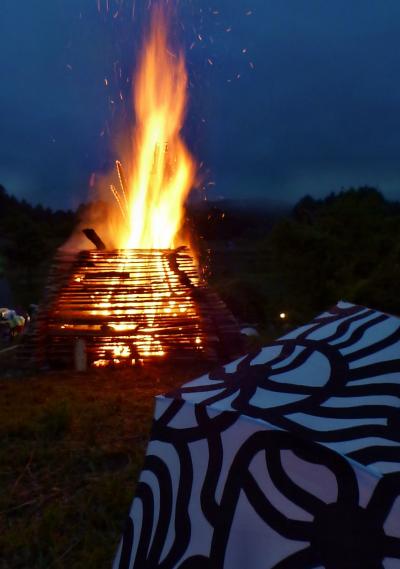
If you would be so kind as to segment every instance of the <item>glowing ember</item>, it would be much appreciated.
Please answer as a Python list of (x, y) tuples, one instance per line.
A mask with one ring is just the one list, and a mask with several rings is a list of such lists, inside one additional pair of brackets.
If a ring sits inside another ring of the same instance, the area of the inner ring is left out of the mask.
[(110, 251), (88, 251), (80, 254), (80, 259), (67, 286), (60, 290), (52, 308), (53, 316), (47, 322), (48, 332), (54, 337), (74, 340), (77, 336), (85, 340), (90, 362), (96, 366), (133, 364), (140, 361), (158, 359), (167, 355), (181, 356), (186, 354), (199, 355), (204, 349), (207, 333), (193, 297), (193, 290), (200, 285), (197, 271), (185, 249), (174, 252), (167, 250), (138, 250), (126, 249)]
[(166, 16), (160, 5), (156, 5), (153, 9), (150, 28), (149, 39), (144, 42), (136, 75), (133, 81), (134, 89), (133, 98), (136, 122), (132, 138), (132, 147), (128, 161), (130, 168), (125, 180), (121, 164), (117, 162), (121, 192), (112, 185), (111, 190), (115, 198), (125, 223), (121, 224), (118, 237), (118, 247), (123, 248), (155, 248), (159, 249), (172, 248), (182, 244), (176, 242), (176, 236), (182, 225), (183, 205), (193, 183), (195, 174), (195, 164), (180, 135), (184, 117), (187, 98), (187, 78), (184, 57), (181, 52), (175, 55), (167, 40), (168, 25)]
[(137, 249), (67, 252), (59, 251), (50, 273), (46, 294), (47, 300), (37, 318), (37, 328), (33, 339), (37, 364), (64, 365), (71, 366), (83, 345), (88, 364), (98, 367), (111, 366), (125, 366), (165, 360), (191, 360), (199, 358), (215, 362), (220, 353), (225, 358), (234, 359), (239, 354), (240, 338), (238, 324), (216, 294), (203, 284), (191, 257), (185, 247), (177, 250)]

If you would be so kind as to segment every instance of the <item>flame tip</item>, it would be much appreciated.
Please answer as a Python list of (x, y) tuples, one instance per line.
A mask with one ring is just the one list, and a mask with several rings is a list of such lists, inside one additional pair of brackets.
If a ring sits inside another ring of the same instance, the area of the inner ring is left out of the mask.
[(169, 9), (159, 2), (153, 5), (148, 36), (143, 43), (134, 83), (133, 94), (136, 122), (131, 153), (133, 160), (128, 161), (132, 164), (126, 177), (122, 162), (115, 160), (121, 190), (111, 190), (122, 215), (128, 221), (129, 229), (121, 225), (119, 246), (123, 248), (155, 248), (159, 249), (174, 248), (179, 244), (177, 237), (183, 223), (183, 208), (185, 200), (194, 182), (195, 176), (195, 163), (181, 137), (180, 132), (183, 125), (187, 100), (187, 75), (183, 49), (174, 50), (168, 40)]

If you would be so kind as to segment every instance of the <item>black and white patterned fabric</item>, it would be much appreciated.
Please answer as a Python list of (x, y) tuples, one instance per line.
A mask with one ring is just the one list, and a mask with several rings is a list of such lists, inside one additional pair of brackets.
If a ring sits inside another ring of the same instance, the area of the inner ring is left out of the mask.
[(114, 562), (114, 569), (379, 569), (400, 569), (400, 319), (362, 307), (340, 302), (336, 307), (263, 349), (191, 382), (157, 400), (151, 440), (125, 531)]

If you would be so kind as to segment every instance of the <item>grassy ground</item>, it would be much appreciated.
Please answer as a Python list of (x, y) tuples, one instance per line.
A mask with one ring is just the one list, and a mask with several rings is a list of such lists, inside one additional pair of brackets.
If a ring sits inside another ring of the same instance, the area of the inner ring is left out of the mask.
[(144, 369), (100, 371), (81, 374), (66, 372), (50, 372), (32, 375), (14, 370), (1, 374), (0, 380), (0, 569), (21, 568), (27, 569), (68, 568), (102, 569), (110, 566), (133, 496), (136, 482), (143, 460), (151, 423), (154, 396), (203, 373), (205, 364), (188, 368), (172, 366)]

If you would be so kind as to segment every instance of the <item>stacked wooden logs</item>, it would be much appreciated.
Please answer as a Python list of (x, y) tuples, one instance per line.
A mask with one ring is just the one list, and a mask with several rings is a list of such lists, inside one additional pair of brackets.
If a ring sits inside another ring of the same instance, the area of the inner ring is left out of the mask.
[(36, 365), (73, 367), (77, 342), (85, 347), (88, 365), (130, 365), (151, 361), (201, 359), (214, 361), (236, 357), (240, 350), (240, 334), (238, 324), (223, 302), (199, 278), (198, 272), (186, 248), (172, 250), (109, 250), (99, 249), (74, 253), (59, 251), (54, 259), (45, 293), (33, 332), (24, 350), (30, 352)]

